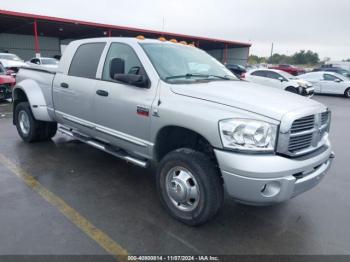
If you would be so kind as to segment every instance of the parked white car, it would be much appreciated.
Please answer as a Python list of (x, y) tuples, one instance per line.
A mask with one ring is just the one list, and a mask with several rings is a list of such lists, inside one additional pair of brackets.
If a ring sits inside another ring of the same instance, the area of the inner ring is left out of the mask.
[(58, 67), (58, 63), (59, 61), (54, 58), (44, 57), (40, 57), (36, 58), (33, 58), (26, 62), (29, 66), (37, 68), (52, 69), (54, 69)]
[(17, 73), (20, 67), (28, 67), (28, 65), (20, 58), (17, 55), (9, 53), (0, 53), (0, 62), (7, 70), (11, 70)]
[(349, 78), (346, 77), (340, 74), (339, 74), (332, 72), (325, 72), (322, 71), (318, 72), (313, 72), (302, 75), (303, 78), (309, 81), (314, 85), (315, 89), (315, 93), (328, 94), (338, 94), (343, 95), (348, 98), (350, 98), (350, 82)]
[(258, 69), (256, 70), (252, 70), (245, 74), (245, 79), (250, 82), (256, 83), (267, 86), (273, 87), (291, 92), (305, 96), (311, 97), (314, 93), (314, 89), (311, 83), (302, 79), (296, 77), (286, 72), (280, 70), (270, 69)]

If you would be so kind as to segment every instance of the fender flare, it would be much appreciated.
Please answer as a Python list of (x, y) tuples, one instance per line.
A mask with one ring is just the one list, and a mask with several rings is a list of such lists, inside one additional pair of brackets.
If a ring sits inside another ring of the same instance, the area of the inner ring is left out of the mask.
[(13, 96), (14, 108), (18, 102), (15, 101), (23, 101), (20, 96), (21, 91), (24, 93), (30, 105), (33, 115), (36, 120), (51, 122), (54, 122), (54, 119), (50, 115), (48, 109), (47, 103), (41, 88), (38, 83), (30, 79), (27, 79), (20, 82), (13, 90)]

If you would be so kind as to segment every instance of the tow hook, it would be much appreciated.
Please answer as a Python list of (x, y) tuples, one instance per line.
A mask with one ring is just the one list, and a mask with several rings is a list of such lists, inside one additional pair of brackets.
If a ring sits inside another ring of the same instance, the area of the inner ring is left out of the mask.
[(329, 158), (332, 159), (336, 158), (335, 157), (335, 153), (333, 152), (332, 151)]

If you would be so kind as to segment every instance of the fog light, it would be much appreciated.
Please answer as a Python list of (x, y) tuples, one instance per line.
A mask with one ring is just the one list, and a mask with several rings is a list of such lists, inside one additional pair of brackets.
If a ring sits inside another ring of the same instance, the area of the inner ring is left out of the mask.
[(264, 185), (261, 190), (261, 194), (265, 197), (273, 197), (277, 195), (280, 191), (281, 186), (279, 182), (275, 181), (271, 182), (270, 182)]

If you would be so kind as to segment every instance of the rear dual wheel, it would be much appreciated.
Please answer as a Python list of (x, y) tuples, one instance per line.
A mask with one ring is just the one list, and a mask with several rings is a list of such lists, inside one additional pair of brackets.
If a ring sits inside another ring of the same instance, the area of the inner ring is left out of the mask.
[(14, 114), (15, 119), (15, 123), (17, 128), (18, 133), (25, 142), (29, 142), (44, 141), (51, 139), (56, 133), (57, 129), (57, 123), (53, 122), (38, 121), (34, 117), (31, 110), (30, 106), (28, 102), (21, 102), (16, 106)]

